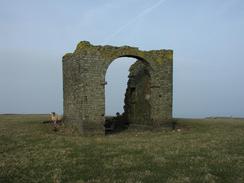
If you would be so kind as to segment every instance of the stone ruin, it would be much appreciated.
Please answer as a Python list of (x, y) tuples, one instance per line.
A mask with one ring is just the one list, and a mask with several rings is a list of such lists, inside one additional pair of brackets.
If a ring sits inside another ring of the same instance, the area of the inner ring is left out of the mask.
[(63, 72), (64, 120), (65, 124), (79, 129), (81, 133), (104, 133), (105, 115), (105, 78), (106, 72), (110, 64), (116, 59), (122, 57), (130, 57), (138, 59), (130, 68), (128, 84), (125, 95), (124, 113), (123, 117), (129, 124), (140, 125), (146, 125), (156, 129), (172, 120), (172, 101), (173, 79), (173, 50), (160, 50), (142, 51), (134, 47), (124, 46), (120, 47), (110, 46), (95, 46), (86, 41), (81, 41), (73, 53), (69, 53), (63, 56)]

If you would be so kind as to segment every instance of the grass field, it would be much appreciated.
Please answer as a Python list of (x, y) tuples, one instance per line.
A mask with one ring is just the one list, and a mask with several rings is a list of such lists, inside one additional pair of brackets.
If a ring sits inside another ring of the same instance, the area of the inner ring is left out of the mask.
[(0, 115), (0, 183), (15, 182), (80, 182), (101, 182), (105, 183), (110, 182), (129, 182), (133, 183), (140, 182), (164, 182), (171, 183), (190, 182), (199, 183), (203, 182), (210, 183), (216, 182), (231, 183), (244, 183), (244, 120), (239, 119), (207, 119), (203, 120), (183, 119), (178, 119), (177, 123), (181, 130), (180, 132), (173, 132), (169, 130), (160, 130), (156, 132), (128, 130), (113, 135), (82, 137), (77, 134), (73, 134), (63, 127), (60, 128), (58, 132), (53, 132), (51, 124), (41, 124), (42, 121), (47, 120), (47, 116), (43, 115)]

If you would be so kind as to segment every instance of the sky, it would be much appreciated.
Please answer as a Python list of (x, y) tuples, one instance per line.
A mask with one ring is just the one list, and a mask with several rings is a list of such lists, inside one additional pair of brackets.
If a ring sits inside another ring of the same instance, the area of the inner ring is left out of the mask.
[[(0, 113), (48, 113), (52, 111), (63, 113), (62, 74), (62, 56), (68, 52), (73, 52), (79, 41), (86, 40), (96, 45), (103, 45), (108, 44), (116, 46), (128, 45), (138, 47), (142, 50), (165, 49), (174, 49), (173, 117), (237, 116), (244, 117), (244, 33), (244, 0), (238, 0), (134, 0), (95, 0), (91, 1), (79, 0), (70, 1), (66, 0), (0, 0)], [(129, 66), (136, 60), (123, 58), (115, 60), (110, 66), (107, 72), (106, 79), (108, 83), (106, 87), (106, 113), (111, 114), (122, 110)]]

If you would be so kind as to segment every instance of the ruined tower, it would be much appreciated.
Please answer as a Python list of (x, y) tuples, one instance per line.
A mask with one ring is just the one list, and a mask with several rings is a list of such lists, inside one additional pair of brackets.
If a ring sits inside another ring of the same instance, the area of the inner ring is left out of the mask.
[(107, 69), (114, 60), (121, 57), (129, 57), (136, 58), (137, 62), (131, 66), (127, 90), (125, 96), (125, 115), (131, 123), (149, 125), (156, 128), (172, 119), (172, 104), (173, 74), (173, 50), (160, 50), (142, 51), (134, 47), (125, 46), (121, 47), (107, 46), (95, 46), (86, 41), (83, 41), (78, 44), (74, 53), (69, 53), (63, 56), (63, 80), (64, 102), (64, 122), (69, 125), (79, 129), (81, 133), (104, 133), (105, 111), (105, 77)]

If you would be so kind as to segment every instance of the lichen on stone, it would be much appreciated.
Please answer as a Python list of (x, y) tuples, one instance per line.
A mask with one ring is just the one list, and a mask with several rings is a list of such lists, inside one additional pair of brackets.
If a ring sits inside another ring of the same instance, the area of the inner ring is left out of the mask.
[(86, 41), (82, 41), (80, 42), (79, 42), (76, 48), (75, 52), (77, 52), (82, 49), (91, 47), (93, 46), (89, 43), (91, 42)]

